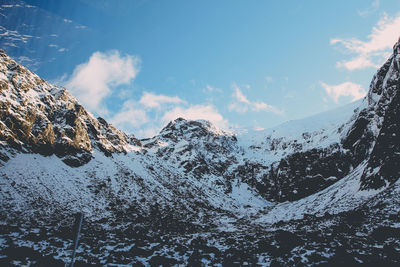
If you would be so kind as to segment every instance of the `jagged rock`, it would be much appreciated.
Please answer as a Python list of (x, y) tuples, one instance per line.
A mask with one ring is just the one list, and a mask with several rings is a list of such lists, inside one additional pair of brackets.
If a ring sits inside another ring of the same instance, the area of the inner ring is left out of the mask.
[(300, 199), (320, 191), (338, 181), (349, 173), (352, 168), (351, 162), (351, 154), (341, 150), (338, 144), (336, 144), (324, 149), (314, 149), (303, 152), (294, 153), (284, 158), (276, 165), (272, 165), (259, 183), (255, 183), (257, 188), (268, 200), (283, 202), (288, 200), (293, 201)]
[(128, 136), (100, 118), (96, 119), (90, 114), (63, 88), (53, 86), (40, 78), (10, 58), (2, 51), (0, 55), (0, 116), (1, 124), (0, 141), (4, 141), (15, 149), (48, 155), (54, 154), (65, 159), (62, 160), (71, 166), (80, 166), (90, 161), (93, 149), (98, 148), (106, 154), (126, 152), (129, 145), (140, 146), (140, 141), (133, 136)]
[(399, 93), (400, 87), (400, 73), (399, 69), (400, 61), (400, 43), (396, 43), (393, 49), (393, 54), (382, 67), (378, 70), (371, 83), (367, 98), (368, 102), (368, 106), (360, 112), (357, 119), (347, 137), (344, 141), (344, 146), (352, 151), (357, 163), (366, 160), (367, 164), (361, 178), (361, 190), (377, 189), (392, 184), (400, 178), (400, 168), (397, 163), (400, 158), (400, 140), (398, 135), (400, 128), (399, 109), (400, 111), (400, 97)]

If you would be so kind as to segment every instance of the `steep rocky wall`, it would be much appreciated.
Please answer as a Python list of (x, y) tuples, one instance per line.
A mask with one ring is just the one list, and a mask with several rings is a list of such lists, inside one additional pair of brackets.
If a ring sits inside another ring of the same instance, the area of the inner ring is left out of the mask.
[(366, 190), (373, 189), (377, 189), (395, 182), (400, 178), (400, 168), (398, 163), (400, 159), (400, 141), (399, 137), (400, 131), (400, 97), (399, 93), (400, 87), (400, 41), (393, 47), (393, 54), (374, 76), (367, 96), (368, 104), (367, 108), (361, 111), (357, 119), (349, 133), (343, 140), (344, 147), (349, 149), (352, 153), (354, 162), (359, 163), (366, 160), (367, 163), (361, 178), (361, 189)]
[[(83, 108), (76, 99), (69, 94), (66, 89), (49, 84), (7, 56), (4, 51), (0, 51), (0, 140), (4, 148), (8, 146), (20, 151), (38, 153), (45, 155), (55, 154), (63, 159), (65, 163), (71, 166), (80, 166), (90, 161), (92, 152), (95, 146), (106, 154), (126, 152), (126, 145), (140, 145), (140, 141), (118, 130), (101, 118), (96, 119)], [(7, 160), (8, 156), (2, 152), (2, 159)]]

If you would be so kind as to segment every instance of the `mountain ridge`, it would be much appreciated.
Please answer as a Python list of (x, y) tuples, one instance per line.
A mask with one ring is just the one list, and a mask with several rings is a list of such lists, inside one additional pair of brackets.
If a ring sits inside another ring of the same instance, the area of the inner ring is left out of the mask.
[(140, 141), (133, 136), (129, 137), (124, 133), (118, 130), (101, 118), (97, 119), (83, 108), (75, 98), (71, 96), (66, 89), (49, 84), (7, 56), (4, 51), (0, 51), (2, 105), (0, 112), (2, 133), (1, 140), (6, 142), (11, 146), (15, 148), (48, 155), (53, 154), (64, 158), (64, 162), (72, 166), (79, 166), (88, 162), (91, 158), (90, 152), (94, 146), (107, 154), (115, 152), (127, 152), (126, 145), (137, 145)]
[[(398, 213), (395, 198), (400, 196), (400, 170), (395, 166), (400, 152), (398, 136), (400, 101), (399, 43), (396, 43), (393, 54), (374, 77), (368, 95), (353, 113), (347, 106), (339, 117), (348, 119), (343, 121), (332, 119), (332, 124), (325, 121), (311, 131), (296, 130), (305, 120), (262, 132), (252, 137), (221, 131), (206, 121), (190, 121), (180, 118), (169, 123), (154, 137), (140, 140), (121, 132), (101, 118), (93, 118), (66, 89), (51, 85), (8, 57), (4, 51), (0, 51), (0, 158), (2, 162), (0, 168), (0, 224), (4, 229), (0, 234), (6, 245), (0, 250), (7, 264), (12, 257), (8, 250), (27, 246), (30, 242), (41, 244), (35, 253), (63, 261), (67, 260), (68, 230), (63, 225), (72, 226), (70, 214), (74, 212), (84, 212), (86, 223), (83, 242), (86, 254), (79, 257), (82, 263), (156, 264), (157, 259), (175, 264), (192, 264), (196, 263), (220, 264), (232, 257), (242, 263), (269, 265), (274, 260), (279, 263), (302, 264), (332, 263), (344, 254), (336, 245), (348, 237), (347, 248), (353, 253), (346, 263), (362, 262), (371, 263), (375, 260), (353, 251), (360, 251), (367, 255), (374, 253), (374, 245), (388, 245), (397, 252), (400, 248), (393, 238), (398, 228)], [(379, 259), (391, 262), (400, 262), (394, 255), (382, 252)], [(26, 264), (40, 261), (40, 256), (30, 256)], [(307, 254), (311, 248), (317, 254), (314, 258)], [(319, 226), (329, 235), (318, 232)], [(357, 230), (361, 235), (349, 234)], [(379, 237), (386, 230), (385, 238)]]

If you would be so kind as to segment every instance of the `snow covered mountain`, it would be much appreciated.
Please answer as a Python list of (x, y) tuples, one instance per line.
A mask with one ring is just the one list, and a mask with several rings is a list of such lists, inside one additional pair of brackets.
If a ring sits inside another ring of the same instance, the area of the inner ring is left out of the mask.
[(140, 140), (118, 130), (101, 118), (95, 118), (65, 89), (49, 84), (7, 56), (4, 51), (0, 52), (0, 247), (0, 264), (63, 265), (70, 257), (72, 214), (83, 211), (85, 217), (78, 263), (106, 264), (171, 265), (177, 264), (230, 265), (317, 264), (400, 263), (399, 225), (400, 168), (397, 163), (400, 152), (399, 127), (400, 43), (396, 43), (393, 54), (374, 77), (367, 97), (361, 101), (302, 120), (292, 121), (265, 131), (236, 134), (222, 131), (206, 121), (188, 121), (181, 118), (169, 123), (156, 137)]

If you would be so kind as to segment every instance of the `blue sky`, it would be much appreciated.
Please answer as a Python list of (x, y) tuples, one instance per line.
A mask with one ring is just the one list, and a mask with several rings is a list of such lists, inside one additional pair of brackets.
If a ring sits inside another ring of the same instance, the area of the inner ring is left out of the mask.
[(12, 1), (0, 0), (0, 46), (12, 56), (48, 80), (67, 87), (94, 115), (104, 117), (120, 128), (141, 137), (150, 136), (158, 132), (168, 121), (180, 116), (190, 119), (208, 119), (222, 128), (241, 129), (260, 129), (274, 126), (285, 121), (301, 118), (346, 104), (364, 96), (377, 67), (383, 63), (400, 35), (400, 2), (388, 0), (322, 1), (216, 1), (86, 0), (74, 1), (58, 0)]

